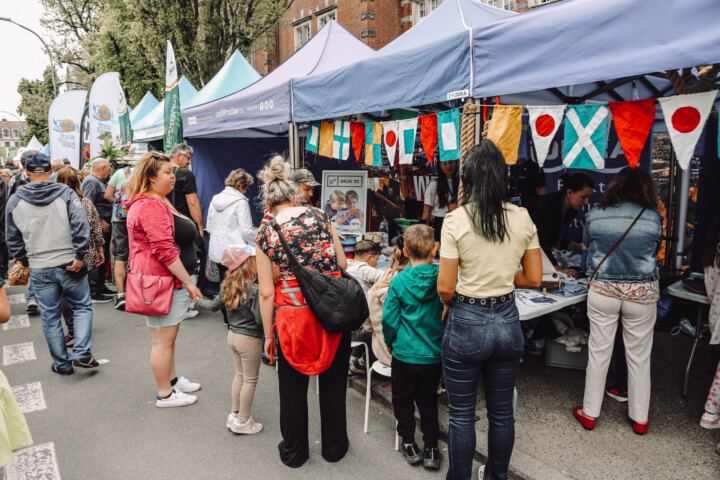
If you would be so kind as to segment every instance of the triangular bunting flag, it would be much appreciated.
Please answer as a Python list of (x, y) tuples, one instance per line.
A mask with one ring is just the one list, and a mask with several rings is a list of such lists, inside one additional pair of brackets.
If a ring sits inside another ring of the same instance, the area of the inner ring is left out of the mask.
[(506, 164), (512, 165), (516, 164), (519, 145), (522, 132), (522, 107), (515, 105), (501, 105), (494, 107), (493, 113), (489, 129), (487, 138), (493, 142), (503, 154)]
[(701, 93), (675, 96), (664, 98), (659, 98), (669, 135), (679, 163), (682, 169), (687, 169), (693, 154), (695, 147), (717, 94), (717, 90)]
[(434, 156), (438, 143), (437, 120), (437, 114), (430, 114), (419, 118), (421, 130), (420, 134), (422, 146), (428, 161), (430, 164), (434, 164)]
[(342, 160), (347, 160), (349, 156), (350, 144), (350, 122), (344, 121), (335, 121), (334, 124), (333, 151), (331, 157)]
[(636, 168), (642, 151), (654, 122), (656, 110), (655, 103), (655, 99), (617, 102), (609, 102), (608, 106), (612, 114), (614, 126), (626, 158), (629, 164), (632, 168)]
[(355, 156), (355, 161), (360, 164), (361, 158), (365, 137), (366, 130), (365, 123), (361, 122), (352, 122), (350, 126), (351, 132), (351, 138), (352, 146)]
[(589, 105), (571, 105), (567, 107), (563, 157), (563, 166), (570, 168), (603, 169), (605, 162), (605, 155), (607, 140), (607, 125), (608, 109), (605, 104), (591, 104)]
[(312, 152), (316, 154), (318, 153), (319, 140), (320, 132), (320, 122), (311, 122), (308, 128), (306, 146), (306, 150)]
[(542, 167), (547, 157), (552, 141), (561, 125), (566, 106), (560, 105), (558, 106), (527, 106), (529, 117), (529, 123), (531, 130), (533, 142), (535, 148), (538, 165)]
[(381, 150), (382, 136), (382, 125), (378, 122), (369, 122), (365, 124), (366, 131), (365, 132), (365, 165), (376, 166), (382, 166)]
[(390, 166), (393, 166), (395, 161), (395, 155), (398, 144), (398, 121), (390, 121), (388, 122), (382, 122), (383, 132), (383, 141), (387, 154)]
[(448, 111), (437, 113), (437, 123), (439, 146), (439, 161), (445, 161), (458, 160), (460, 157), (460, 130), (459, 109), (454, 109)]
[(332, 122), (321, 121), (320, 126), (320, 133), (319, 140), (318, 155), (328, 157), (332, 157), (333, 151), (334, 126)]
[(413, 162), (414, 149), (418, 119), (416, 118), (399, 121), (398, 127), (399, 135), (399, 165), (411, 165)]

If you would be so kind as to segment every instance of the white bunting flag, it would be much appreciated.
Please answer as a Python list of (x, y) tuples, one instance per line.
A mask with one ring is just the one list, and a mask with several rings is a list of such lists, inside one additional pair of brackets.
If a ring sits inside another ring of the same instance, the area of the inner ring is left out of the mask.
[(399, 165), (412, 165), (418, 120), (417, 118), (404, 120), (399, 121), (398, 125), (399, 135), (398, 134), (399, 152)]
[(334, 131), (332, 151), (332, 157), (341, 160), (347, 160), (349, 156), (350, 146), (350, 122), (344, 121), (334, 121)]
[(390, 121), (388, 122), (382, 122), (383, 132), (383, 141), (387, 154), (390, 166), (393, 166), (398, 143), (398, 121)]
[(687, 169), (694, 152), (696, 144), (701, 134), (710, 111), (717, 95), (717, 90), (702, 93), (674, 96), (663, 98), (658, 98), (662, 109), (669, 135), (679, 163), (682, 169)]
[(552, 141), (555, 136), (562, 121), (566, 106), (560, 105), (558, 106), (526, 106), (529, 114), (529, 123), (531, 130), (538, 165), (542, 167), (547, 157)]

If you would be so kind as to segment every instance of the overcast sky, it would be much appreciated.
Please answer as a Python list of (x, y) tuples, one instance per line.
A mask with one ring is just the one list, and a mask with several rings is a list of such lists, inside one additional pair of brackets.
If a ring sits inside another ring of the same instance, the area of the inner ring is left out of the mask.
[[(39, 79), (43, 71), (49, 64), (49, 59), (39, 39), (31, 33), (11, 23), (0, 21), (0, 44), (2, 48), (0, 55), (0, 117), (6, 117), (10, 120), (15, 118), (2, 111), (6, 111), (17, 115), (17, 107), (20, 102), (20, 96), (17, 92), (17, 87), (21, 78)], [(0, 17), (10, 17), (14, 21), (33, 30), (45, 39), (48, 35), (40, 22), (43, 10), (39, 0), (0, 0)]]

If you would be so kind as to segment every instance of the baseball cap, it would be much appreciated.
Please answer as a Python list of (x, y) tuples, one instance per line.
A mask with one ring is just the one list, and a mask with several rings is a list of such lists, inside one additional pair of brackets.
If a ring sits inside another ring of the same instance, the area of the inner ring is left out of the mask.
[(32, 173), (45, 173), (51, 171), (51, 163), (50, 159), (47, 155), (40, 153), (33, 153), (27, 157), (25, 164), (25, 168)]
[(256, 255), (256, 251), (255, 247), (248, 245), (230, 245), (223, 250), (221, 257), (221, 263), (231, 271), (234, 270), (240, 266), (250, 257)]
[(315, 179), (312, 173), (308, 170), (303, 169), (299, 169), (291, 174), (290, 179), (292, 182), (305, 184), (305, 185), (313, 187), (321, 185)]

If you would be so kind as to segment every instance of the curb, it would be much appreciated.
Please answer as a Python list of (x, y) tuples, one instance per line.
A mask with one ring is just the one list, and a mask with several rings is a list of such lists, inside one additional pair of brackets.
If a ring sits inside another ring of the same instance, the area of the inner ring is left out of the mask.
[[(515, 448), (513, 452), (509, 472), (509, 478), (515, 480), (574, 480), (572, 477), (525, 453)], [(383, 379), (377, 376), (372, 376), (371, 399), (388, 409), (392, 410), (392, 398), (391, 383), (389, 379)], [(484, 427), (485, 423), (481, 421), (476, 424), (476, 433), (477, 441), (475, 455), (475, 460), (483, 464), (487, 462), (487, 431)], [(439, 400), (439, 419), (441, 436), (445, 442), (448, 434), (449, 416), (446, 397), (441, 396)], [(364, 396), (367, 388), (365, 376), (355, 375), (348, 378), (349, 386), (359, 392)], [(416, 410), (416, 418), (420, 414)]]

